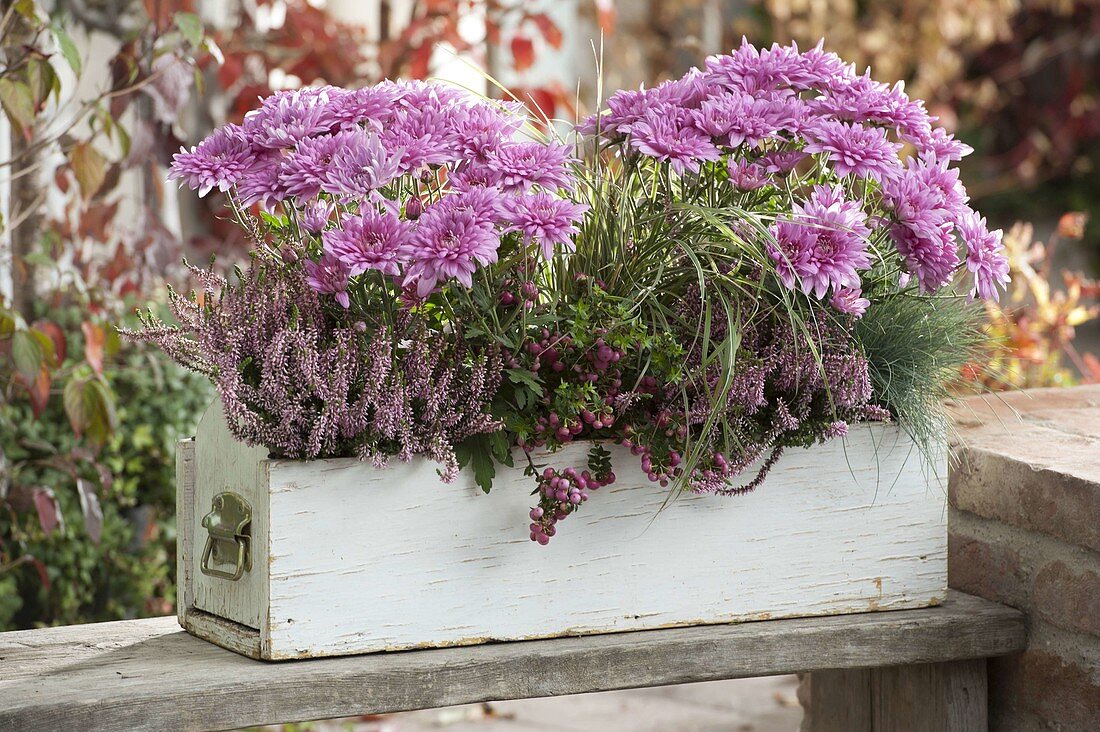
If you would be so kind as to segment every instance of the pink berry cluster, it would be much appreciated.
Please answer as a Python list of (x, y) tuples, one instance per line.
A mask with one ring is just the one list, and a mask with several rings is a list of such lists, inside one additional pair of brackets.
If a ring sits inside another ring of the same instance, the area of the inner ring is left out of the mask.
[(518, 283), (507, 279), (503, 284), (504, 290), (500, 293), (500, 305), (509, 306), (517, 305), (529, 310), (537, 304), (539, 292), (537, 286), (532, 281), (525, 281)]
[(539, 484), (536, 493), (540, 497), (538, 505), (531, 509), (530, 539), (542, 545), (547, 544), (556, 531), (556, 524), (577, 510), (589, 497), (589, 492), (613, 483), (616, 476), (611, 470), (601, 476), (595, 476), (588, 470), (579, 471), (571, 466), (560, 472), (547, 466), (539, 477)]
[[(662, 487), (667, 487), (671, 479), (678, 477), (683, 471), (678, 467), (682, 461), (682, 455), (677, 450), (670, 450), (666, 460), (662, 464), (654, 459), (654, 455), (652, 447), (635, 442), (629, 439), (624, 439), (619, 443), (630, 449), (632, 455), (640, 457), (640, 467), (650, 481), (658, 483)], [(680, 432), (686, 434), (686, 429), (681, 429), (674, 432)], [(721, 454), (716, 454), (716, 458), (720, 458)]]

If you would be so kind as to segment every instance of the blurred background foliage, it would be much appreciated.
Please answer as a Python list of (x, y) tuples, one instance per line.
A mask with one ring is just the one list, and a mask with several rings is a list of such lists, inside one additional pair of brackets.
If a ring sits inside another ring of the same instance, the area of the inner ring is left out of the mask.
[(881, 80), (905, 79), (908, 90), (976, 148), (962, 173), (977, 206), (1005, 230), (1015, 283), (1000, 305), (988, 305), (989, 329), (999, 346), (965, 376), (995, 389), (1100, 381), (1097, 266), (1100, 244), (1094, 217), (1100, 206), (1100, 4), (1082, 0), (390, 0), (0, 0), (0, 215), (0, 630), (168, 613), (174, 610), (174, 442), (190, 432), (211, 395), (207, 384), (174, 368), (156, 352), (120, 340), (113, 327), (127, 323), (135, 307), (161, 304), (165, 283), (187, 288), (183, 257), (231, 265), (248, 246), (235, 228), (214, 215), (221, 205), (214, 195), (199, 200), (164, 186), (164, 166), (181, 144), (193, 144), (219, 123), (237, 119), (272, 90), (316, 83), (357, 86), (387, 78), (443, 76), (483, 92), (502, 94), (468, 66), (486, 69), (516, 97), (541, 114), (570, 120), (595, 108), (597, 58), (606, 90), (675, 78), (708, 54), (730, 50), (744, 34), (755, 43), (825, 43)]

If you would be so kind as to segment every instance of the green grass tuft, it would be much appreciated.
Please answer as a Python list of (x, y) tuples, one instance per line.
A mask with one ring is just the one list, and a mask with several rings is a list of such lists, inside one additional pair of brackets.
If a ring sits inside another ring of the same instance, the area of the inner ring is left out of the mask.
[(877, 302), (855, 325), (854, 336), (869, 360), (872, 383), (876, 400), (889, 408), (926, 457), (931, 458), (938, 456), (947, 427), (947, 418), (942, 402), (962, 389), (962, 367), (980, 359), (988, 340), (982, 330), (983, 312), (979, 304), (966, 302), (962, 297), (941, 297), (931, 298), (902, 293)]

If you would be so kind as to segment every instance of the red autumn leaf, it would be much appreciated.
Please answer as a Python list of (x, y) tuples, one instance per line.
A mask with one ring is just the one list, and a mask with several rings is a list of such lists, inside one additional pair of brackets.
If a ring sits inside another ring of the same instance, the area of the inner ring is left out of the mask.
[(529, 38), (522, 36), (516, 36), (511, 41), (510, 46), (513, 58), (513, 65), (516, 71), (522, 72), (528, 69), (533, 65), (535, 58), (533, 42)]
[(109, 283), (113, 284), (125, 274), (133, 272), (135, 268), (135, 264), (133, 260), (126, 251), (124, 246), (121, 242), (116, 245), (115, 254), (109, 262), (100, 269), (100, 276)]
[(55, 168), (54, 179), (54, 185), (64, 194), (68, 193), (70, 181), (66, 167), (62, 165)]
[(34, 489), (32, 495), (35, 508), (42, 528), (47, 535), (51, 534), (63, 521), (60, 512), (60, 508), (53, 492), (50, 488), (40, 487)]
[(63, 331), (56, 323), (46, 320), (39, 320), (34, 323), (32, 327), (37, 330), (47, 335), (53, 343), (55, 359), (56, 364), (60, 366), (64, 362), (67, 351), (67, 342)]
[(219, 84), (223, 89), (231, 89), (244, 73), (244, 54), (234, 54), (226, 53), (224, 57), (224, 62), (217, 68), (217, 76)]
[(48, 589), (50, 585), (47, 569), (45, 565), (40, 559), (32, 557), (30, 561), (37, 571), (42, 585), (46, 589)]
[(98, 242), (107, 241), (109, 237), (108, 228), (115, 218), (119, 204), (117, 200), (111, 203), (96, 203), (88, 206), (79, 219), (78, 234), (82, 237), (88, 238)]
[(547, 14), (543, 13), (540, 13), (529, 16), (536, 25), (546, 41), (552, 48), (557, 49), (561, 47), (563, 40), (563, 34), (561, 30)]
[(103, 376), (104, 347), (106, 340), (106, 333), (103, 327), (89, 321), (84, 321), (81, 326), (85, 339), (85, 359), (98, 376)]
[(172, 25), (174, 14), (181, 12), (195, 12), (195, 4), (193, 0), (144, 0), (143, 4), (150, 19), (155, 22), (158, 31), (163, 31)]
[(614, 28), (616, 16), (614, 5), (614, 0), (594, 0), (597, 11), (597, 18), (598, 24), (602, 32), (606, 35), (611, 33)]
[(412, 78), (421, 79), (428, 77), (430, 69), (430, 64), (433, 48), (431, 43), (423, 43), (413, 51), (409, 63), (409, 74)]
[(47, 368), (43, 366), (33, 384), (29, 385), (28, 389), (32, 410), (35, 417), (40, 417), (45, 410), (48, 403), (51, 383), (51, 377)]

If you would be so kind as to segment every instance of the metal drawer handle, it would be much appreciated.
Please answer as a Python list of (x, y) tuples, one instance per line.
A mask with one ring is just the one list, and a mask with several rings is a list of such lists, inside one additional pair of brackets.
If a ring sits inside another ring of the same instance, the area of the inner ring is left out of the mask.
[[(201, 523), (209, 533), (199, 567), (203, 574), (236, 582), (252, 567), (250, 526), (253, 510), (241, 495), (231, 492), (222, 492), (213, 497), (211, 512), (204, 516)], [(215, 565), (232, 564), (233, 571), (218, 569)]]

